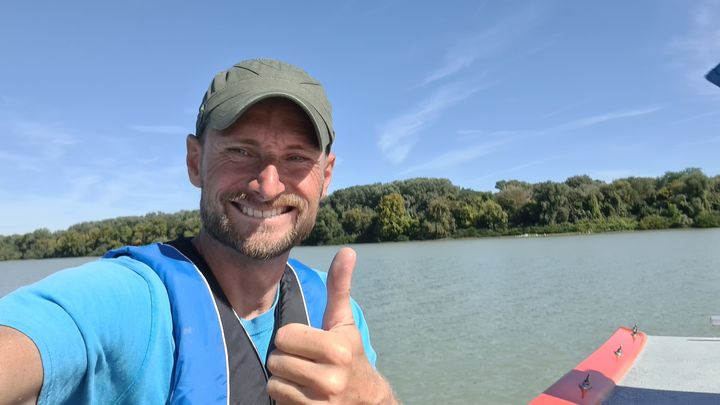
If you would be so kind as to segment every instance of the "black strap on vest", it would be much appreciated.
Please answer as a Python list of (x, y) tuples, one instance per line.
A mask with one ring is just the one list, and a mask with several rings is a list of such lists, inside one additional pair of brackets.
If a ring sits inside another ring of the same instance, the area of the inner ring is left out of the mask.
[[(267, 392), (267, 379), (270, 375), (260, 360), (253, 343), (236, 315), (207, 263), (194, 246), (189, 238), (175, 240), (167, 243), (177, 249), (193, 262), (205, 277), (213, 293), (220, 317), (228, 356), (230, 395), (229, 403), (242, 405), (273, 404)], [(290, 323), (298, 323), (309, 324), (300, 285), (293, 270), (286, 266), (280, 285), (280, 295), (275, 310), (275, 321), (268, 353), (275, 349), (274, 340), (278, 328)]]
[(292, 323), (301, 323), (309, 326), (309, 321), (302, 294), (301, 288), (294, 272), (287, 265), (280, 283), (280, 297), (275, 309), (275, 326), (273, 329), (272, 335), (268, 349), (268, 355), (276, 348), (274, 342), (277, 330), (278, 330), (278, 325), (283, 326)]

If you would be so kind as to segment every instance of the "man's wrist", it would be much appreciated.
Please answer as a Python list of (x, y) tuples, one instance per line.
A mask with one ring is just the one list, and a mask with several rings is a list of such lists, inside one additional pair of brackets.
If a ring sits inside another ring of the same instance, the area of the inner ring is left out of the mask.
[(400, 405), (400, 403), (392, 389), (389, 383), (379, 372), (375, 371), (376, 379), (376, 394), (371, 404), (376, 405)]

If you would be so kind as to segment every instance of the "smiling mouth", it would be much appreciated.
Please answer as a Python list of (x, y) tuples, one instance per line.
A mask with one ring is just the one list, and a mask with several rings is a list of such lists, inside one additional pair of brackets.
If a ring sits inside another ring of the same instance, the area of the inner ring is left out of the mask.
[(255, 218), (262, 219), (266, 218), (270, 218), (284, 214), (291, 211), (294, 208), (287, 206), (281, 207), (277, 207), (263, 210), (255, 208), (236, 202), (231, 202), (245, 215)]
[(241, 206), (241, 212), (246, 215), (256, 218), (268, 218), (280, 215), (290, 211), (290, 208), (288, 207), (282, 209), (276, 208), (269, 210), (262, 210), (250, 208), (251, 207)]
[(244, 193), (236, 193), (228, 196), (226, 200), (245, 216), (256, 219), (262, 220), (275, 218), (296, 211), (298, 215), (305, 210), (306, 204), (304, 200), (295, 194), (284, 194), (272, 201), (265, 203), (256, 202), (250, 198)]

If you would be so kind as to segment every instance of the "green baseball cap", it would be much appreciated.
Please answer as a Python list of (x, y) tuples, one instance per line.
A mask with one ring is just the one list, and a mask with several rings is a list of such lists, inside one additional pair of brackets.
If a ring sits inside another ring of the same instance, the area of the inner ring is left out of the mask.
[(335, 134), (332, 125), (331, 107), (321, 84), (301, 69), (288, 63), (270, 59), (255, 59), (239, 62), (230, 68), (215, 75), (201, 103), (196, 123), (196, 135), (201, 136), (207, 127), (222, 131), (232, 126), (247, 109), (259, 101), (273, 97), (286, 98), (296, 103), (305, 111), (315, 127), (318, 143), (323, 151), (328, 151), (335, 138)]

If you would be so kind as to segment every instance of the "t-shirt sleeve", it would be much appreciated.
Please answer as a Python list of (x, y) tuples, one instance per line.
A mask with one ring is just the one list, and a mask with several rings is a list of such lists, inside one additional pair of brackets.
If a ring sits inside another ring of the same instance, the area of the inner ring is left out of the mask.
[(359, 305), (355, 300), (351, 298), (352, 309), (355, 322), (361, 334), (365, 353), (370, 363), (376, 368), (377, 355), (371, 343), (369, 329), (364, 317), (363, 313)]
[[(19, 330), (33, 341), (41, 354), (44, 378), (39, 403), (92, 403), (111, 402), (131, 398), (147, 373), (169, 380), (172, 362), (171, 325), (164, 325), (163, 317), (157, 315), (163, 311), (170, 312), (167, 294), (158, 277), (145, 265), (126, 257), (115, 259), (102, 259), (79, 267), (58, 272), (36, 283), (13, 292), (0, 300), (0, 324)], [(161, 385), (157, 390), (168, 392), (159, 380), (152, 381)], [(151, 362), (149, 356), (160, 356)]]

